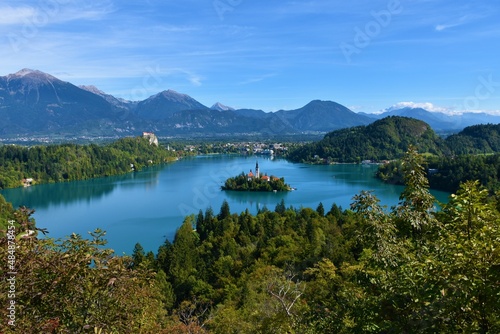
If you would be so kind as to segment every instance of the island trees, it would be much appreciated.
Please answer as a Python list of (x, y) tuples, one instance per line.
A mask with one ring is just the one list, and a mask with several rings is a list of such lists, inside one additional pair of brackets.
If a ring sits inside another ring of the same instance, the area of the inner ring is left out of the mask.
[(235, 177), (230, 178), (226, 180), (224, 186), (221, 186), (222, 190), (250, 191), (289, 191), (292, 189), (289, 185), (285, 183), (285, 179), (274, 176), (269, 176), (265, 175), (262, 177), (249, 177), (246, 173), (242, 173)]

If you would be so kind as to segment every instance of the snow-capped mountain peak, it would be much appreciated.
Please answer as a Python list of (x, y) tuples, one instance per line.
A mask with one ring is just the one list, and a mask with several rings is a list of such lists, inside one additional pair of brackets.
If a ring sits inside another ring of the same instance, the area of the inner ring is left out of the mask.
[(96, 87), (97, 86), (91, 85), (79, 85), (81, 86), (77, 86), (80, 88), (95, 94), (98, 95), (106, 95), (106, 93), (105, 93)]
[(25, 68), (13, 74), (12, 75), (12, 76), (16, 76), (20, 77), (32, 74), (45, 74), (42, 72), (37, 70), (27, 69), (29, 68)]
[(210, 109), (220, 111), (231, 111), (235, 110), (234, 108), (230, 107), (220, 103), (221, 102), (218, 102), (214, 104)]
[(10, 74), (7, 76), (8, 80), (26, 78), (28, 78), (34, 81), (49, 81), (60, 80), (53, 76), (38, 70), (34, 70), (26, 68), (23, 69), (13, 74)]

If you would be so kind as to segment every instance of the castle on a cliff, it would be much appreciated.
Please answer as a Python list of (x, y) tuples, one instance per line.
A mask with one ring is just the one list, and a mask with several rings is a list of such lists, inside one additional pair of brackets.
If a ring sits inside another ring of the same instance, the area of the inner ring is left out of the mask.
[(143, 132), (143, 138), (149, 139), (149, 144), (152, 145), (158, 146), (159, 144), (159, 143), (158, 139), (154, 133), (150, 132)]

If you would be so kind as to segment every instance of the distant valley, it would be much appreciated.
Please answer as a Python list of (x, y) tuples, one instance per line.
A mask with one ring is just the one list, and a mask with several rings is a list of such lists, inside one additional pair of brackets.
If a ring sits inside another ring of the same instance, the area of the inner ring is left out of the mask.
[(426, 122), (438, 132), (456, 132), (467, 126), (484, 123), (500, 123), (500, 116), (472, 113), (452, 116), (428, 111), (423, 109), (405, 108), (378, 115), (357, 113), (336, 102), (315, 100), (298, 109), (273, 112), (250, 109), (235, 109), (217, 102), (211, 107), (206, 106), (187, 95), (170, 90), (160, 92), (142, 101), (129, 101), (117, 98), (104, 92), (93, 86), (76, 86), (41, 71), (24, 69), (16, 73), (0, 77), (0, 138), (39, 137), (119, 137), (136, 135), (144, 131), (151, 131), (162, 137), (192, 138), (197, 137), (230, 137), (241, 136), (267, 138), (303, 135), (322, 135), (331, 131), (361, 125), (367, 125), (380, 118), (387, 116), (404, 116), (416, 118)]

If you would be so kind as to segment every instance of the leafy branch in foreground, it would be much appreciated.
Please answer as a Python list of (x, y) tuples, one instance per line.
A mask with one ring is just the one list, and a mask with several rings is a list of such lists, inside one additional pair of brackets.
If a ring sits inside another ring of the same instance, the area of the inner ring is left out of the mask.
[[(89, 234), (92, 239), (88, 240), (74, 234), (64, 240), (40, 239), (33, 235), (25, 236), (16, 241), (15, 256), (15, 294), (16, 316), (15, 327), (9, 326), (2, 320), (7, 319), (7, 309), (3, 306), (0, 312), (2, 319), (1, 332), (6, 333), (32, 333), (34, 329), (49, 333), (89, 333), (99, 329), (104, 333), (113, 333), (138, 332), (149, 333), (161, 330), (165, 317), (165, 313), (159, 288), (155, 280), (156, 274), (144, 268), (130, 269), (131, 258), (112, 255), (113, 251), (105, 248), (104, 231), (97, 230)], [(8, 291), (8, 279), (12, 276), (8, 271), (2, 271), (0, 287), (3, 291)], [(7, 249), (7, 238), (1, 238), (0, 243), (1, 249)], [(7, 305), (7, 294), (2, 294), (0, 299), (1, 305)]]

